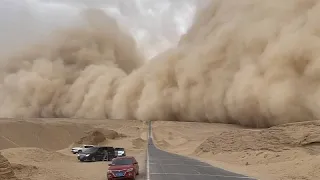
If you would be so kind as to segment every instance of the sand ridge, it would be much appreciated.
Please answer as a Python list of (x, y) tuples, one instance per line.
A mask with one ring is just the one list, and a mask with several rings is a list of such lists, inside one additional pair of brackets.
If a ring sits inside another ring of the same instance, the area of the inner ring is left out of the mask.
[(10, 163), (1, 153), (0, 151), (0, 179), (3, 180), (12, 180), (16, 179), (13, 169)]
[(297, 147), (310, 147), (320, 142), (320, 121), (311, 121), (311, 122), (291, 124), (282, 125), (260, 130), (246, 129), (248, 130), (232, 130), (221, 133), (210, 137), (198, 147), (197, 151), (218, 153), (225, 152), (240, 152), (246, 150), (254, 150), (252, 151), (265, 150), (279, 152), (292, 148)]
[[(81, 119), (28, 119), (24, 120), (20, 119), (9, 119), (11, 120), (2, 119), (0, 122), (0, 128), (6, 129), (2, 127), (10, 128), (16, 131), (0, 131), (0, 137), (4, 136), (14, 143), (0, 143), (0, 152), (8, 161), (1, 160), (1, 165), (6, 165), (5, 173), (9, 178), (10, 173), (14, 173), (17, 178), (24, 180), (28, 178), (32, 180), (59, 180), (57, 179), (65, 180), (80, 179), (78, 180), (95, 179), (101, 179), (105, 178), (105, 174), (108, 162), (84, 163), (79, 163), (75, 156), (70, 152), (71, 148), (79, 144), (79, 141), (83, 141), (83, 143), (97, 144), (116, 147), (123, 147), (127, 150), (127, 155), (131, 155), (136, 157), (141, 167), (141, 174), (138, 178), (142, 179), (145, 175), (145, 153), (146, 143), (144, 135), (146, 135), (147, 127), (145, 123), (140, 121), (122, 120), (103, 120)], [(57, 139), (64, 140), (55, 143), (55, 147), (49, 143)], [(41, 128), (45, 129), (39, 133), (35, 133)], [(8, 166), (10, 160), (11, 166)], [(20, 136), (17, 132), (21, 132)], [(0, 174), (4, 174), (2, 170)]]
[(153, 122), (153, 131), (157, 146), (171, 152), (186, 155), (209, 163), (216, 166), (255, 177), (262, 180), (286, 180), (299, 179), (317, 180), (320, 175), (320, 162), (319, 129), (320, 121), (312, 121), (308, 122), (286, 124), (264, 129), (252, 129), (231, 125), (217, 124), (197, 123)]

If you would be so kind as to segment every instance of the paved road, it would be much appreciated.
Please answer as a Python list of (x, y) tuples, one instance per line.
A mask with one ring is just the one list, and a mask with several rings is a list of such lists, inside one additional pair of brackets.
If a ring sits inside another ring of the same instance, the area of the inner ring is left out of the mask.
[(149, 125), (149, 134), (151, 134), (148, 139), (148, 153), (149, 155), (147, 159), (147, 164), (149, 161), (149, 165), (147, 168), (147, 174), (149, 170), (149, 175), (146, 180), (238, 180), (242, 179), (249, 180), (256, 180), (251, 178), (238, 174), (223, 170), (224, 169), (217, 168), (205, 163), (186, 157), (166, 152), (159, 149), (155, 147), (152, 138), (151, 122)]

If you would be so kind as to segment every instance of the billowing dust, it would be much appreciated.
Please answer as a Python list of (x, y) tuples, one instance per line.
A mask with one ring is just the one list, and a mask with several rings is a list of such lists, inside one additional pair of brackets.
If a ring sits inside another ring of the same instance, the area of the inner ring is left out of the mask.
[(138, 52), (133, 38), (124, 30), (119, 28), (116, 22), (98, 10), (90, 10), (84, 13), (88, 23), (83, 27), (62, 31), (46, 42), (30, 48), (23, 52), (17, 52), (12, 57), (1, 60), (0, 117), (72, 117), (186, 121), (217, 122), (239, 124), (254, 127), (266, 127), (284, 123), (310, 120), (320, 118), (319, 112), (320, 56), (320, 25), (318, 21), (320, 9), (320, 2), (316, 0), (261, 1), (249, 0), (244, 1), (224, 0), (215, 0), (203, 9), (199, 10), (188, 33), (181, 38), (179, 45), (161, 54), (149, 61), (145, 61), (142, 53)]

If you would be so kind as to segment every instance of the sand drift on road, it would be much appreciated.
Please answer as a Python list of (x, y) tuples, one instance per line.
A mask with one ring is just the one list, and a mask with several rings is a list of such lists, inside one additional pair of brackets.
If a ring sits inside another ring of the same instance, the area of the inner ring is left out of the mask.
[(320, 42), (317, 21), (320, 5), (318, 0), (268, 1), (248, 1), (215, 0), (203, 9), (199, 9), (189, 30), (181, 39), (178, 46), (172, 48), (148, 61), (144, 57), (143, 53), (138, 50), (135, 42), (129, 33), (120, 27), (115, 20), (109, 17), (101, 11), (92, 9), (85, 11), (81, 14), (86, 22), (83, 26), (60, 31), (36, 45), (30, 45), (24, 50), (19, 51), (8, 57), (1, 57), (0, 73), (0, 117), (64, 117), (157, 120), (216, 122), (238, 124), (253, 127), (268, 127), (289, 122), (305, 121), (319, 118), (318, 92), (319, 78), (319, 52)]

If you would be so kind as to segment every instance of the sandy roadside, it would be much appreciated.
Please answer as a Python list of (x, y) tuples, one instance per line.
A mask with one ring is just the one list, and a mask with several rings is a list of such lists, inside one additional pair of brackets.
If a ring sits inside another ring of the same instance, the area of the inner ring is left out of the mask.
[(88, 144), (95, 139), (90, 132), (95, 131), (102, 132), (105, 136), (105, 141), (98, 143), (101, 145), (108, 145), (116, 147), (124, 147), (127, 151), (127, 155), (136, 157), (140, 166), (140, 174), (137, 179), (144, 179), (145, 175), (145, 167), (146, 127), (144, 123), (140, 121), (129, 121), (99, 120), (79, 120), (65, 119), (53, 120), (49, 119), (23, 120), (6, 120), (2, 119), (0, 122), (0, 152), (11, 164), (11, 168), (18, 179), (47, 180), (82, 180), (93, 179), (102, 180), (106, 179), (106, 174), (109, 162), (93, 162), (81, 163), (77, 160), (76, 156), (70, 152), (70, 147), (82, 137), (86, 137), (85, 139)]
[[(300, 123), (279, 126), (268, 129), (248, 129), (233, 125), (177, 122), (153, 122), (153, 128), (154, 138), (157, 146), (168, 151), (189, 156), (229, 170), (245, 174), (264, 180), (317, 180), (320, 175), (320, 150), (319, 146), (320, 138), (320, 121)], [(125, 147), (128, 154), (136, 157), (142, 170), (139, 179), (144, 179), (145, 154), (147, 127), (145, 123), (137, 121), (85, 120), (73, 120), (67, 119), (54, 121), (46, 119), (47, 120), (31, 120), (25, 121), (0, 120), (0, 152), (12, 163), (12, 168), (16, 176), (21, 179), (29, 178), (33, 180), (63, 180), (76, 179), (80, 180), (91, 179), (105, 179), (108, 162), (79, 163), (74, 155), (69, 152), (73, 143), (85, 136), (94, 129), (103, 132), (107, 139), (102, 144)]]
[(170, 152), (186, 155), (209, 163), (215, 166), (254, 177), (263, 180), (317, 180), (320, 175), (320, 147), (318, 142), (320, 142), (320, 121), (300, 123), (279, 126), (268, 129), (248, 129), (233, 125), (196, 123), (174, 122), (154, 122), (153, 127), (154, 137), (158, 146)]

